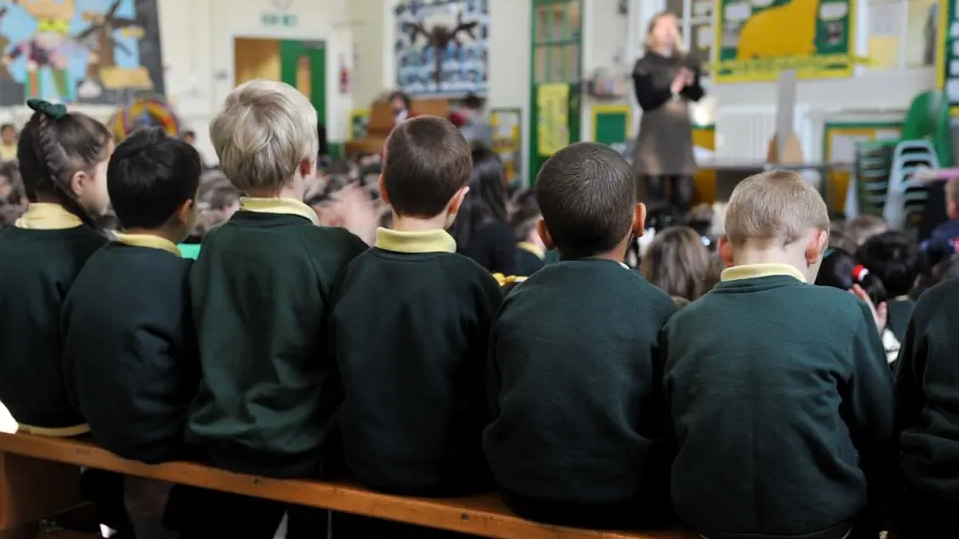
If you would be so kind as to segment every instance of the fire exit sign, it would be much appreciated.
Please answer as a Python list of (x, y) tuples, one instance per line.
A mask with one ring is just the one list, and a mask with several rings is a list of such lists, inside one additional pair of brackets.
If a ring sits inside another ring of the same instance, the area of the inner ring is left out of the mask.
[(297, 15), (288, 13), (264, 13), (261, 17), (261, 23), (263, 26), (276, 27), (287, 27), (289, 28), (298, 26), (298, 19)]

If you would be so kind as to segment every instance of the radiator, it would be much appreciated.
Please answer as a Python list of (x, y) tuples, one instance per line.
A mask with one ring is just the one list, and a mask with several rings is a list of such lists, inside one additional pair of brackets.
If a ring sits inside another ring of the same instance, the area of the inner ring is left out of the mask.
[[(722, 162), (764, 162), (767, 156), (769, 142), (776, 133), (776, 108), (770, 105), (762, 106), (732, 106), (724, 107), (719, 105), (715, 115), (715, 128), (716, 160)], [(799, 140), (805, 160), (818, 159), (818, 153), (814, 140), (816, 127), (815, 122), (810, 114), (808, 105), (797, 105), (794, 114), (793, 129)]]

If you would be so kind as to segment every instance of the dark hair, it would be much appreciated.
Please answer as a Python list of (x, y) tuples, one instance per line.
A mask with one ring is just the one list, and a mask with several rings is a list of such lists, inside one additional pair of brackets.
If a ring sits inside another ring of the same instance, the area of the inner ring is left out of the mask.
[(618, 245), (629, 232), (633, 217), (633, 210), (636, 199), (635, 184), (630, 166), (619, 154), (605, 145), (591, 142), (584, 142), (571, 145), (557, 152), (544, 163), (537, 177), (536, 196), (550, 236), (557, 249), (565, 259), (583, 258), (609, 251)]
[(397, 215), (429, 218), (440, 214), (458, 190), (469, 184), (472, 167), (470, 148), (462, 134), (447, 120), (433, 116), (420, 116), (409, 120), (396, 127), (388, 137), (385, 147), (385, 160), (382, 173), (383, 181), (389, 201)]
[(959, 278), (959, 257), (954, 256), (948, 259), (941, 261), (932, 268), (932, 276), (935, 284)]
[(451, 232), (457, 242), (458, 247), (466, 247), (475, 233), (482, 228), (494, 222), (507, 224), (506, 194), (503, 179), (505, 175), (505, 168), (498, 154), (487, 148), (475, 148), (471, 153), (472, 163), (472, 176), (469, 184), (470, 190), (461, 206)]
[(474, 94), (470, 93), (463, 100), (463, 105), (465, 109), (476, 111), (482, 109), (483, 105), (483, 100)]
[(510, 225), (513, 230), (514, 236), (517, 242), (521, 242), (526, 241), (530, 233), (536, 226), (541, 215), (538, 203), (532, 190), (526, 190), (517, 194), (513, 199), (514, 209), (510, 219)]
[(842, 249), (833, 248), (826, 251), (815, 282), (816, 285), (838, 288), (844, 290), (850, 290), (857, 284), (866, 292), (875, 307), (887, 301), (888, 297), (886, 290), (879, 276), (873, 273), (865, 266), (859, 263), (854, 256)]
[(401, 91), (394, 91), (388, 96), (388, 101), (391, 102), (397, 99), (401, 100), (404, 104), (404, 108), (408, 110), (411, 108), (411, 100), (409, 96), (405, 93)]
[(705, 287), (711, 267), (710, 255), (699, 234), (693, 228), (683, 226), (669, 228), (656, 234), (644, 253), (641, 265), (641, 273), (646, 280), (669, 295), (685, 298), (691, 301), (697, 299), (707, 291)]
[(76, 112), (65, 113), (59, 116), (51, 116), (49, 112), (36, 110), (21, 131), (17, 153), (25, 190), (29, 200), (36, 202), (40, 195), (57, 199), (67, 210), (75, 214), (85, 223), (92, 226), (94, 222), (93, 217), (78, 203), (71, 187), (71, 180), (74, 174), (81, 170), (93, 176), (96, 165), (108, 158), (112, 135), (102, 123), (84, 114)]
[(160, 127), (138, 129), (118, 146), (110, 160), (107, 175), (107, 185), (114, 211), (124, 229), (138, 228), (155, 229), (165, 224), (183, 203), (196, 197), (202, 168), (198, 153), (188, 142), (168, 136)]
[(181, 134), (181, 138), (188, 138), (186, 137), (192, 138), (196, 138), (196, 134), (195, 131), (191, 130), (184, 130)]
[(885, 287), (888, 294), (892, 297), (896, 297), (908, 294), (916, 284), (916, 280), (921, 270), (922, 262), (918, 245), (908, 234), (900, 231), (887, 231), (871, 237), (864, 242), (855, 253), (855, 258), (873, 273), (877, 275)]

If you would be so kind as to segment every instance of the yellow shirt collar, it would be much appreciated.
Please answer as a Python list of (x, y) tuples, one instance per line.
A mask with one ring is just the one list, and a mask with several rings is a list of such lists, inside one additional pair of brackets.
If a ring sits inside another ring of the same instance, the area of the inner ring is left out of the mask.
[(517, 244), (517, 248), (526, 251), (535, 255), (541, 260), (545, 260), (545, 251), (538, 246), (532, 243), (528, 242), (520, 242)]
[(376, 232), (375, 246), (384, 250), (403, 253), (428, 253), (441, 252), (452, 253), (456, 252), (456, 241), (444, 230), (406, 231), (398, 231), (379, 227)]
[(84, 223), (78, 216), (70, 212), (59, 204), (51, 203), (30, 203), (26, 211), (15, 223), (15, 227), (24, 229), (45, 230), (58, 230), (75, 228), (80, 226)]
[(320, 224), (317, 214), (312, 208), (301, 201), (289, 198), (274, 198), (242, 197), (240, 200), (240, 209), (248, 211), (262, 213), (285, 214), (301, 216), (309, 220), (315, 225), (319, 226)]
[(179, 257), (182, 256), (180, 249), (175, 244), (164, 238), (157, 236), (145, 234), (129, 234), (114, 232), (115, 237), (118, 242), (126, 245), (164, 250)]
[(723, 282), (743, 279), (755, 278), (778, 275), (793, 277), (803, 282), (807, 281), (801, 272), (793, 266), (786, 264), (769, 263), (767, 264), (752, 264), (736, 266), (725, 269), (721, 274), (721, 279)]

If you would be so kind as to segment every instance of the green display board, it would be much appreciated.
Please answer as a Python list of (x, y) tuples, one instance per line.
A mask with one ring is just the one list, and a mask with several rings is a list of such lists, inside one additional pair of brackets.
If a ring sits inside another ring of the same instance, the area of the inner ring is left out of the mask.
[(624, 151), (625, 146), (631, 135), (631, 111), (629, 106), (623, 105), (598, 105), (591, 107), (592, 140), (598, 142), (609, 145), (618, 151)]
[(854, 27), (856, 2), (852, 0), (774, 0), (764, 7), (762, 2), (743, 2), (739, 0), (718, 0), (717, 27), (715, 48), (717, 52), (715, 74), (717, 82), (748, 82), (776, 80), (781, 70), (788, 69), (796, 70), (798, 79), (838, 78), (851, 76), (856, 62), (854, 51)]

